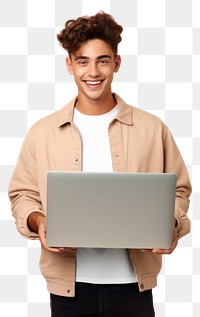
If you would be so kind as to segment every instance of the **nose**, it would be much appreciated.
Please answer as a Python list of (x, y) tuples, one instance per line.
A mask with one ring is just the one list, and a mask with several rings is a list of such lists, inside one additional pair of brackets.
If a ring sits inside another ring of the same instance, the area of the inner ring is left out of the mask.
[(95, 78), (99, 76), (100, 76), (101, 72), (100, 71), (97, 63), (95, 62), (90, 64), (89, 75), (90, 77)]

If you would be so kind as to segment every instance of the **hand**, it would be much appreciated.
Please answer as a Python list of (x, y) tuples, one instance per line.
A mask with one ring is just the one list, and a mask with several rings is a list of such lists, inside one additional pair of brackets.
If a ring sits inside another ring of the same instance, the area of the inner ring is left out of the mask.
[(35, 213), (37, 212), (30, 214), (28, 221), (31, 230), (32, 227), (36, 233), (37, 231), (39, 238), (39, 239), (43, 248), (48, 251), (54, 253), (66, 253), (73, 254), (75, 250), (74, 248), (56, 247), (49, 247), (46, 242), (46, 217), (40, 213)]
[(170, 249), (153, 249), (152, 252), (156, 254), (162, 254), (160, 255), (166, 254), (170, 254), (174, 251), (178, 244), (178, 239), (177, 230), (178, 229), (174, 228), (173, 235), (172, 245)]
[(140, 250), (145, 252), (146, 251), (151, 252), (155, 254), (165, 255), (166, 254), (170, 254), (174, 251), (178, 244), (178, 239), (177, 230), (174, 226), (173, 236), (172, 245), (170, 249), (150, 249)]

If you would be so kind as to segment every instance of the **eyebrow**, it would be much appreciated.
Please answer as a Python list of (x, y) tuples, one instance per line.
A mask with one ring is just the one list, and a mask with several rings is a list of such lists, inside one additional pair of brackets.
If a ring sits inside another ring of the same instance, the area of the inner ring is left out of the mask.
[[(88, 56), (77, 56), (76, 58), (75, 56), (75, 61), (81, 59), (90, 59), (90, 57)], [(97, 57), (97, 60), (104, 58), (110, 58), (111, 60), (111, 56), (109, 55), (101, 55)]]

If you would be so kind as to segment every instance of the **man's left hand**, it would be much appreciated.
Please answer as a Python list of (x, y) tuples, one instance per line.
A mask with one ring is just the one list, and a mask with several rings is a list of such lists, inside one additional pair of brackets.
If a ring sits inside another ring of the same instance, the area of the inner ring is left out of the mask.
[(152, 249), (151, 251), (156, 254), (162, 254), (160, 255), (166, 254), (170, 254), (174, 251), (178, 244), (178, 239), (177, 230), (178, 229), (174, 228), (173, 235), (172, 245), (170, 249)]
[(145, 252), (146, 251), (151, 252), (155, 254), (165, 255), (166, 254), (170, 254), (174, 251), (178, 244), (178, 236), (176, 227), (174, 227), (173, 236), (172, 245), (170, 249), (146, 249), (140, 250)]

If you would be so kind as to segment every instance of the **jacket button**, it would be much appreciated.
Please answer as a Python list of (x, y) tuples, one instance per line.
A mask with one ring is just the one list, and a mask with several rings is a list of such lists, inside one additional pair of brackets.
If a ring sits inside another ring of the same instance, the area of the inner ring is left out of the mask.
[(140, 284), (140, 288), (143, 289), (144, 289), (144, 284)]
[(69, 290), (68, 288), (67, 293), (70, 293), (70, 289)]

